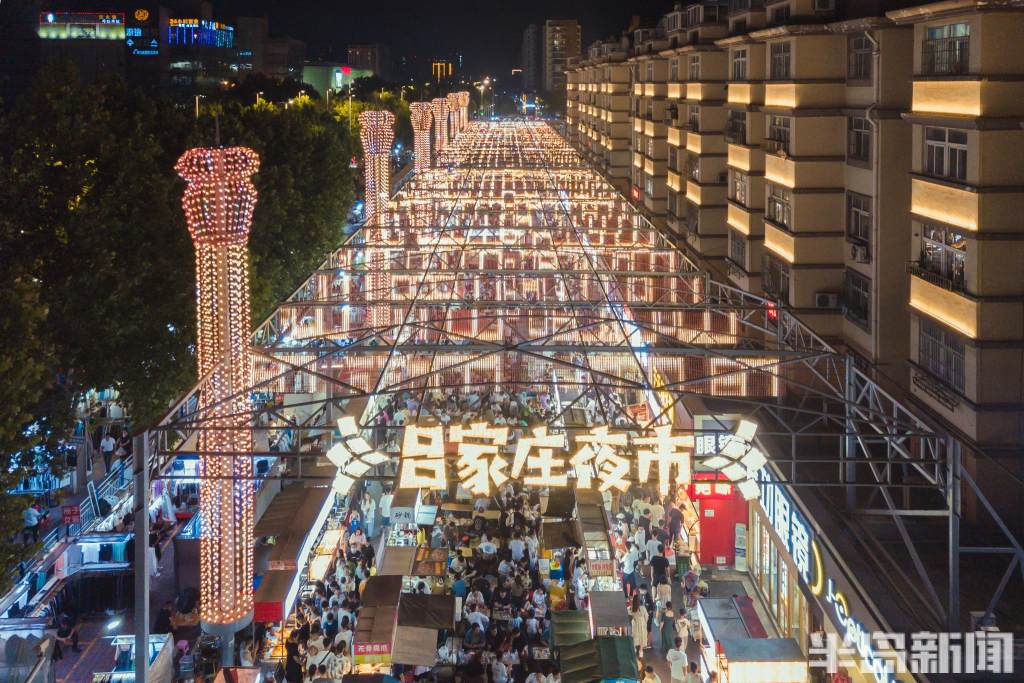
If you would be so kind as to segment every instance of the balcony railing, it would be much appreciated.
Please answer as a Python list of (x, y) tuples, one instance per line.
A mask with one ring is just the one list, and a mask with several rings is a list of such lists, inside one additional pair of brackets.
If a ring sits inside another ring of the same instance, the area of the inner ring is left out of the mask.
[(738, 124), (733, 122), (727, 122), (724, 131), (724, 137), (727, 142), (739, 144), (746, 144), (746, 126), (742, 124)]
[(969, 70), (969, 35), (927, 39), (922, 43), (922, 73), (926, 75), (955, 75), (966, 74)]
[(928, 282), (934, 285), (950, 291), (962, 293), (965, 292), (963, 277), (958, 277), (954, 278), (931, 270), (919, 261), (911, 261), (907, 263), (907, 272)]
[(774, 154), (779, 154), (783, 156), (789, 156), (789, 141), (772, 139), (765, 139), (763, 142), (765, 151)]

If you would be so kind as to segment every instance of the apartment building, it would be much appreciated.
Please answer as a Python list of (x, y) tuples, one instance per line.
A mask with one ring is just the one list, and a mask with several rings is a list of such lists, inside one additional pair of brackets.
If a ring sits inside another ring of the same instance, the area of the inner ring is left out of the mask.
[[(939, 2), (810, 0), (715, 0), (677, 3), (654, 27), (634, 31), (627, 59), (630, 83), (629, 194), (635, 204), (726, 279), (747, 290), (767, 294), (790, 309), (868, 368), (910, 387), (921, 400), (987, 450), (1024, 443), (1024, 282), (1018, 273), (1024, 252), (1018, 208), (1024, 192), (1024, 55), (1018, 41), (1024, 33), (1024, 1), (943, 0)], [(622, 71), (600, 70), (593, 56), (569, 69), (574, 128), (583, 147), (602, 139), (602, 111), (590, 97), (608, 87), (621, 88)]]
[(655, 225), (662, 228), (666, 227), (667, 193), (667, 98), (668, 61), (662, 53), (669, 44), (665, 36), (664, 18), (656, 28), (638, 28), (633, 33), (633, 46), (628, 60), (631, 85), (632, 161), (630, 195), (634, 202)]
[[(906, 311), (907, 281), (904, 264), (912, 239), (905, 225), (910, 199), (911, 124), (902, 118), (911, 101), (912, 31), (884, 16), (885, 2), (833, 2), (825, 0), (707, 0), (678, 4), (653, 28), (636, 32), (629, 61), (633, 83), (632, 200), (725, 278), (743, 289), (767, 294), (797, 313), (824, 336), (849, 349), (865, 365), (881, 365), (890, 376), (905, 382), (910, 330)], [(664, 148), (660, 138), (662, 120), (666, 121)], [(658, 174), (664, 158), (664, 189)]]
[(579, 23), (574, 19), (549, 19), (544, 22), (542, 41), (542, 83), (544, 91), (550, 93), (564, 91), (566, 86), (566, 78), (565, 71), (570, 60), (581, 55), (581, 29)]
[(974, 0), (949, 0), (890, 12), (886, 17), (900, 26), (912, 27), (912, 103), (904, 118), (911, 125), (910, 202), (908, 226), (912, 239), (908, 260), (909, 286), (911, 388), (914, 394), (993, 454), (1007, 453), (1003, 464), (1020, 474), (1019, 447), (1024, 441), (1024, 278), (1020, 275), (1024, 256), (1022, 208), (1024, 201), (1024, 54), (1020, 40), (1024, 33), (1024, 2), (1013, 0), (997, 3)]
[(628, 56), (630, 41), (627, 35), (618, 40), (600, 41), (589, 47), (585, 59), (571, 61), (571, 70), (567, 72), (567, 136), (595, 167), (603, 171), (611, 183), (624, 195), (629, 192), (631, 160), (631, 133), (632, 129), (629, 67), (625, 62)]

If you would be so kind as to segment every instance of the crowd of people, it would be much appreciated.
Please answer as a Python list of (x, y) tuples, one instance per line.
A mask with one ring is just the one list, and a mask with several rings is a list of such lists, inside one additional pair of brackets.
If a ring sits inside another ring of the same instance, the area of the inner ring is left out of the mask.
[[(460, 599), (461, 610), (454, 629), (438, 633), (437, 667), (448, 667), (454, 676), (468, 683), (559, 683), (560, 674), (551, 652), (552, 611), (586, 608), (591, 582), (580, 549), (568, 548), (562, 559), (562, 580), (544, 579), (538, 565), (541, 557), (541, 494), (508, 482), (491, 498), (475, 498), (469, 511), (440, 513), (431, 531), (422, 540), (434, 548), (447, 548), (449, 560), (445, 576), (413, 582), (415, 593), (444, 592)], [(686, 654), (691, 632), (687, 612), (700, 594), (699, 567), (681, 542), (683, 515), (670, 496), (663, 500), (645, 493), (615, 499), (616, 521), (611, 540), (616, 549), (639, 668), (644, 683), (662, 683), (655, 669), (655, 659), (667, 664), (673, 683), (691, 683), (700, 680), (696, 665)], [(352, 497), (345, 516), (345, 531), (336, 563), (327, 580), (316, 583), (310, 595), (301, 600), (284, 643), (284, 658), (278, 669), (279, 679), (290, 683), (336, 681), (353, 671), (353, 638), (359, 624), (362, 590), (376, 571), (375, 539), (388, 523), (391, 493), (386, 489), (378, 498), (365, 491)], [(431, 679), (436, 667), (405, 667), (396, 664), (391, 672), (406, 681)], [(257, 661), (261, 642), (242, 643), (239, 661), (245, 666)], [(481, 395), (475, 402), (502, 405), (513, 398)], [(673, 583), (681, 585), (683, 600), (677, 606), (673, 599)], [(281, 637), (272, 630), (267, 637)]]

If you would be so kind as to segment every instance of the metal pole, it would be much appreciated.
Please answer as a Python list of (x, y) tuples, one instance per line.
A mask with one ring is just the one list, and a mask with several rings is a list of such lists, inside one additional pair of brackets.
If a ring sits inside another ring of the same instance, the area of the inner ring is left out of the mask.
[[(845, 418), (845, 428), (847, 435), (843, 440), (841, 451), (844, 464), (840, 476), (840, 481), (847, 484), (852, 484), (856, 482), (857, 476), (856, 453), (859, 445), (855, 436), (855, 426), (852, 406), (855, 396), (853, 365), (851, 356), (847, 354), (842, 360), (844, 367), (844, 391), (846, 400), (844, 404)], [(857, 505), (857, 496), (856, 489), (849, 485), (846, 489), (846, 505), (848, 510), (853, 511)]]
[(150, 611), (149, 606), (149, 573), (147, 565), (149, 530), (148, 501), (149, 495), (148, 439), (146, 433), (135, 437), (133, 450), (134, 486), (134, 533), (135, 569), (134, 586), (135, 590), (134, 607), (135, 653), (135, 682), (144, 683), (148, 682), (148, 643)]
[(947, 618), (949, 632), (960, 632), (960, 526), (961, 504), (961, 450), (960, 443), (952, 438), (946, 440), (948, 469), (946, 479), (949, 490), (948, 498), (949, 516), (948, 540), (949, 546), (949, 590)]

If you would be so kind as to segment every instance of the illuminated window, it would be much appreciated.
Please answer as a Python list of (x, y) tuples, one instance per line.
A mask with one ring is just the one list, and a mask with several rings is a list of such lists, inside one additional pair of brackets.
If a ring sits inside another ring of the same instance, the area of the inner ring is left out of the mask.
[(959, 336), (924, 317), (919, 318), (918, 363), (931, 374), (961, 393), (965, 389), (965, 343)]
[(964, 74), (969, 71), (969, 56), (970, 26), (966, 23), (955, 23), (945, 25), (928, 27), (922, 44), (921, 69), (924, 75), (951, 75)]
[(790, 153), (791, 127), (791, 120), (789, 117), (774, 115), (767, 116), (767, 147), (768, 151)]
[(848, 160), (853, 160), (865, 162), (870, 162), (871, 158), (871, 139), (872, 133), (870, 124), (866, 117), (850, 117), (848, 120), (848, 143), (847, 156)]
[(730, 200), (747, 207), (747, 201), (748, 179), (747, 175), (735, 170), (729, 170), (729, 176), (728, 195)]
[(791, 275), (789, 265), (766, 251), (763, 256), (762, 268), (763, 272), (763, 287), (766, 293), (783, 302), (788, 302), (789, 298)]
[(688, 112), (688, 125), (694, 132), (699, 131), (700, 111), (700, 105), (694, 105), (689, 105)]
[(925, 149), (924, 170), (928, 175), (962, 181), (966, 181), (967, 153), (967, 131), (925, 126), (925, 138), (924, 145)]
[(766, 209), (766, 217), (773, 222), (788, 228), (792, 226), (792, 194), (789, 189), (777, 184), (771, 183), (766, 183), (767, 192)]
[(731, 67), (731, 79), (734, 81), (747, 81), (747, 49), (739, 49), (732, 52)]
[(675, 82), (679, 80), (679, 62), (678, 58), (674, 58), (670, 60), (670, 81)]
[(870, 279), (851, 269), (846, 269), (844, 276), (844, 303), (846, 318), (854, 322), (870, 331), (870, 324), (871, 296), (872, 284)]
[(850, 37), (848, 44), (848, 80), (871, 80), (872, 72), (873, 46), (865, 35), (859, 35)]
[(923, 271), (922, 277), (933, 283), (954, 291), (963, 291), (965, 279), (966, 245), (965, 235), (958, 230), (930, 224), (924, 224), (922, 230), (920, 266)]
[(872, 214), (872, 197), (853, 192), (847, 192), (847, 236), (857, 242), (870, 244), (871, 240)]
[(791, 41), (785, 41), (770, 44), (770, 69), (769, 76), (770, 80), (787, 80), (791, 78)]

